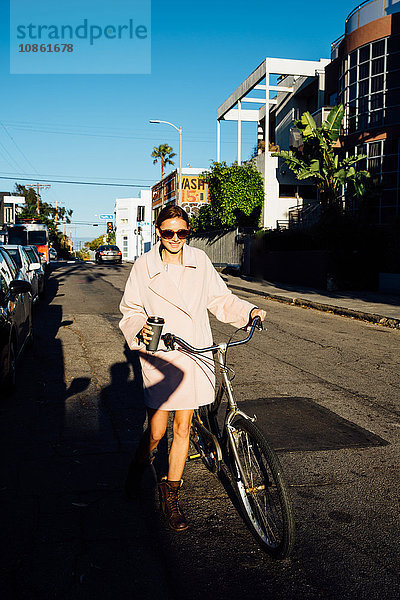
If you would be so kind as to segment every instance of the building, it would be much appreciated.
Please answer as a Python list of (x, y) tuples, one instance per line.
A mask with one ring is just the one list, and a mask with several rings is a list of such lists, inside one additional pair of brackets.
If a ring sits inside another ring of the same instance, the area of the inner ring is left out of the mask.
[[(344, 34), (331, 45), (331, 55), (332, 61), (326, 68), (326, 98), (330, 104), (343, 103), (346, 109), (344, 128), (344, 135), (341, 140), (344, 150), (350, 154), (362, 153), (368, 155), (363, 165), (372, 175), (377, 192), (371, 208), (373, 220), (378, 223), (387, 223), (399, 216), (400, 116), (400, 0), (374, 0), (361, 4), (350, 13), (346, 20)], [(358, 206), (352, 199), (347, 208), (357, 211)]]
[(114, 211), (115, 217), (116, 245), (121, 249), (123, 260), (129, 261), (133, 261), (139, 256), (150, 249), (151, 245), (151, 190), (141, 190), (138, 198), (116, 198)]
[(330, 63), (329, 59), (322, 59), (318, 61), (266, 58), (239, 86), (223, 103), (217, 110), (217, 162), (221, 161), (221, 121), (237, 121), (237, 148), (238, 164), (241, 164), (242, 122), (256, 122), (258, 127), (258, 153), (255, 159), (255, 164), (263, 177), (265, 197), (262, 218), (263, 227), (273, 229), (288, 221), (290, 209), (302, 206), (304, 201), (310, 201), (316, 198), (315, 186), (305, 181), (299, 182), (280, 159), (270, 155), (279, 148), (289, 149), (291, 128), (294, 120), (307, 110), (314, 114), (317, 120), (324, 118), (325, 82), (325, 67)]
[(152, 203), (153, 225), (162, 207), (168, 204), (178, 204), (184, 208), (190, 217), (196, 216), (200, 207), (204, 204), (208, 202), (208, 187), (201, 175), (207, 170), (204, 168), (195, 168), (187, 167), (182, 169), (182, 199), (178, 203), (178, 173), (176, 169), (152, 187)]
[(15, 224), (17, 215), (20, 208), (18, 205), (25, 203), (25, 198), (21, 196), (12, 196), (7, 192), (0, 192), (0, 228), (7, 224)]

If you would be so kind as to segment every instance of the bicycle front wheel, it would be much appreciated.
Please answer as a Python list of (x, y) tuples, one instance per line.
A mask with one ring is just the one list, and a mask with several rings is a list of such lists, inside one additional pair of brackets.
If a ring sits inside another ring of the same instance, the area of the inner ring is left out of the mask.
[(294, 545), (295, 527), (292, 506), (282, 473), (282, 468), (275, 452), (271, 447), (258, 427), (250, 420), (242, 418), (234, 422), (232, 426), (232, 431), (236, 452), (231, 449), (230, 464), (235, 489), (244, 513), (245, 518), (257, 540), (266, 551), (276, 558), (283, 559), (289, 556)]

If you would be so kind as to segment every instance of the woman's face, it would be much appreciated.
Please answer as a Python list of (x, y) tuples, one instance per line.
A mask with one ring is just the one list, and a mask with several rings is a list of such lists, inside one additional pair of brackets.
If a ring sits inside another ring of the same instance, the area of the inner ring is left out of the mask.
[[(161, 239), (163, 245), (166, 250), (174, 254), (179, 253), (182, 249), (185, 243), (186, 239), (179, 239), (175, 232), (182, 230), (188, 231), (188, 227), (184, 219), (178, 217), (164, 220), (159, 228), (156, 229), (157, 234)], [(174, 235), (172, 239), (167, 239), (162, 237), (162, 232), (166, 230), (173, 231)]]

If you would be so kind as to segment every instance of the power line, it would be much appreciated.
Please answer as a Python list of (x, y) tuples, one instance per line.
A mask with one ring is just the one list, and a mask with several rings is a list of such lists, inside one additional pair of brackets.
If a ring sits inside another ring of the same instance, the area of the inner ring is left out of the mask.
[[(37, 183), (38, 182), (67, 184), (84, 185), (102, 186), (111, 187), (126, 187), (145, 188), (149, 188), (152, 186), (145, 184), (133, 184), (109, 183), (105, 183), (82, 181), (67, 181), (51, 179), (42, 179), (36, 178)], [(0, 179), (6, 180), (23, 181), (31, 181), (31, 178), (25, 178), (17, 176), (0, 176)]]
[[(21, 172), (20, 176), (28, 177), (28, 176), (35, 180), (38, 177), (49, 179), (51, 178), (76, 179), (80, 179), (81, 176), (70, 175), (64, 174), (42, 174), (37, 172), (33, 174), (25, 172)], [(96, 176), (92, 177), (88, 176), (90, 180), (95, 179), (100, 181), (109, 182), (115, 181), (120, 182), (128, 179), (129, 178), (120, 177), (116, 178), (110, 177), (98, 177)], [(139, 182), (137, 183), (148, 182), (153, 183), (157, 180), (153, 179), (133, 178), (128, 180), (131, 182)], [(15, 174), (11, 172), (1, 172), (0, 170), (0, 174), (5, 176), (10, 175), (13, 179)], [(18, 177), (20, 175), (17, 173)]]
[(18, 145), (13, 137), (9, 132), (2, 122), (0, 121), (1, 126), (4, 130), (7, 135), (12, 141), (17, 149), (23, 157), (27, 163), (28, 164), (29, 164), (37, 174), (37, 170), (27, 157), (26, 155)]

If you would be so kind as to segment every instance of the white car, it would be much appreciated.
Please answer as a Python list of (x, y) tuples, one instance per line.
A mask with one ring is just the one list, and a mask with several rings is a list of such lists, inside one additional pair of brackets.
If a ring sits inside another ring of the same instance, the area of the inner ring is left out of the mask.
[(38, 272), (41, 266), (40, 263), (31, 262), (28, 257), (23, 247), (19, 245), (3, 245), (3, 247), (11, 257), (16, 265), (21, 275), (21, 277), (30, 283), (32, 288), (32, 298), (34, 304), (39, 300), (39, 281)]
[(56, 251), (53, 247), (49, 248), (49, 259), (52, 260), (57, 260), (58, 256)]

